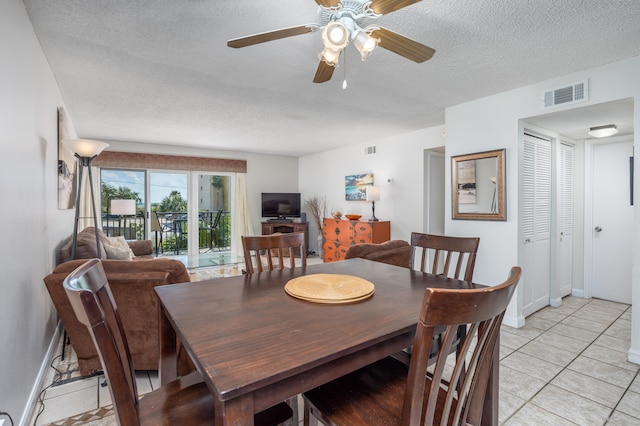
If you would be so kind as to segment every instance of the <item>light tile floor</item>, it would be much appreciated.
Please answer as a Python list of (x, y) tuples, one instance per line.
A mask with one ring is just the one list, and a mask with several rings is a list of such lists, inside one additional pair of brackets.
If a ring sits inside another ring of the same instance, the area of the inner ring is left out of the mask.
[[(627, 305), (595, 299), (588, 300), (567, 296), (559, 308), (548, 307), (528, 317), (523, 328), (502, 327), (501, 344), (499, 419), (501, 425), (640, 425), (640, 380), (638, 373), (640, 366), (626, 361), (630, 341), (631, 307)], [(45, 390), (44, 399), (44, 410), (34, 425), (115, 425), (108, 388), (102, 386), (105, 377), (98, 376)], [(137, 377), (140, 393), (146, 392), (158, 386), (157, 372), (139, 372)]]

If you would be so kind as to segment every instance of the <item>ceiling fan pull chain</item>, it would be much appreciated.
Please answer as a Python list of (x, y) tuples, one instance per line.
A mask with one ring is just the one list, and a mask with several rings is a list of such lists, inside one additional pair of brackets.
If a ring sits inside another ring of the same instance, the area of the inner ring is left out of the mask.
[(344, 77), (342, 87), (343, 91), (347, 89), (347, 81), (346, 77), (347, 69), (347, 55), (346, 50), (343, 50), (344, 58)]

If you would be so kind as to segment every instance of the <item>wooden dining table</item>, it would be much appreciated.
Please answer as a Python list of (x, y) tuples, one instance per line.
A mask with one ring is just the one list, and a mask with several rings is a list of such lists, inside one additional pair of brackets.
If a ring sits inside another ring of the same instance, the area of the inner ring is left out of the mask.
[[(254, 413), (395, 353), (412, 344), (425, 289), (429, 287), (454, 288), (477, 288), (483, 286), (363, 259), (351, 259), (341, 261), (204, 281), (156, 287), (160, 308), (160, 380), (163, 385), (177, 377), (177, 353), (182, 344), (215, 397), (216, 425), (252, 425)], [(343, 304), (314, 303), (293, 297), (284, 291), (285, 284), (293, 278), (310, 274), (343, 274), (364, 278), (375, 285), (374, 295), (364, 300)], [(497, 344), (492, 377), (485, 402), (483, 424), (494, 425), (498, 423)]]

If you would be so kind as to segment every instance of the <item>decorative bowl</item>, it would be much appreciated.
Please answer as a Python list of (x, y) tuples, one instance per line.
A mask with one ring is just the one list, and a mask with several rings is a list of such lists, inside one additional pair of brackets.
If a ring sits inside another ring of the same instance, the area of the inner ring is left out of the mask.
[(350, 220), (359, 220), (362, 216), (363, 215), (355, 214), (345, 214), (345, 217)]

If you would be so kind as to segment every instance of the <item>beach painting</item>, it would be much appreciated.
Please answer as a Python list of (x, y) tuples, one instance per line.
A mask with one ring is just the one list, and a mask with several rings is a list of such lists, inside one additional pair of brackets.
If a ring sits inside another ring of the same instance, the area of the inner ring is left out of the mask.
[(351, 175), (345, 176), (345, 200), (350, 201), (366, 200), (366, 192), (364, 187), (368, 185), (373, 185), (373, 173), (365, 173), (361, 174)]

